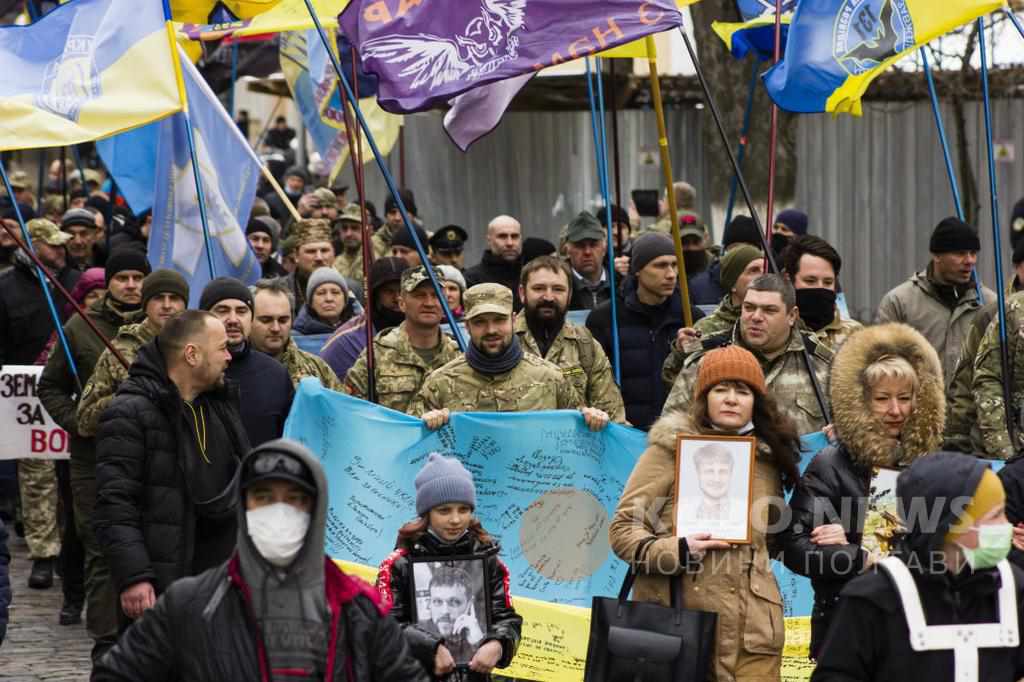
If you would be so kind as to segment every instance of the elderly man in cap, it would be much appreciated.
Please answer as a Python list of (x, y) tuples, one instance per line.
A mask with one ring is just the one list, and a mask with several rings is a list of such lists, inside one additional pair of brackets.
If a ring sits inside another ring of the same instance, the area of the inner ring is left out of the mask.
[(429, 242), (432, 261), (438, 265), (447, 265), (462, 270), (464, 266), (464, 256), (463, 252), (465, 243), (468, 239), (468, 235), (464, 229), (457, 225), (451, 224), (441, 228), (430, 238)]
[(337, 254), (333, 267), (346, 278), (358, 281), (363, 279), (362, 221), (360, 207), (356, 204), (350, 204), (345, 208), (337, 219), (332, 223), (333, 241)]
[(72, 236), (66, 246), (73, 265), (78, 269), (83, 271), (96, 265), (96, 255), (94, 251), (94, 246), (101, 232), (94, 213), (87, 209), (81, 208), (73, 208), (64, 213), (61, 220), (61, 229)]
[(611, 289), (605, 265), (607, 250), (606, 231), (592, 214), (584, 211), (572, 219), (568, 225), (566, 236), (566, 250), (572, 273), (572, 295), (568, 309), (577, 310), (590, 310), (611, 298)]
[(250, 218), (246, 228), (246, 236), (254, 254), (257, 258), (261, 265), (263, 277), (283, 277), (289, 274), (273, 256), (277, 248), (280, 226), (275, 230), (275, 220), (268, 215)]
[[(403, 271), (400, 284), (399, 305), (406, 319), (398, 326), (377, 334), (374, 340), (375, 402), (401, 412), (406, 411), (410, 402), (419, 390), (428, 374), (460, 356), (461, 353), (455, 340), (442, 332), (443, 312), (426, 268), (420, 266)], [(369, 378), (365, 348), (346, 375), (345, 386), (349, 394), (369, 400)]]
[(566, 381), (558, 366), (524, 350), (514, 330), (515, 318), (512, 293), (507, 287), (491, 282), (470, 287), (465, 294), (466, 313), (465, 318), (471, 342), (465, 355), (450, 362), (429, 375), (408, 409), (409, 414), (421, 416), (429, 429), (435, 430), (446, 424), (452, 411), (497, 412), (518, 412), (538, 410), (580, 409), (589, 428), (595, 431), (603, 429), (609, 421), (608, 413), (593, 407), (587, 407), (571, 382)]
[(289, 239), (294, 239), (296, 270), (286, 277), (295, 300), (293, 314), (297, 315), (299, 311), (306, 302), (306, 292), (309, 278), (317, 268), (333, 266), (335, 256), (328, 221), (320, 219), (304, 219), (293, 225)]
[(258, 444), (280, 437), (293, 400), (293, 386), (288, 373), (282, 365), (267, 355), (253, 348), (249, 341), (253, 319), (253, 303), (251, 291), (237, 279), (221, 277), (210, 281), (204, 289), (199, 302), (199, 309), (209, 311), (223, 323), (227, 336), (231, 362), (224, 375), (237, 385), (241, 396), (240, 415), (250, 443)]

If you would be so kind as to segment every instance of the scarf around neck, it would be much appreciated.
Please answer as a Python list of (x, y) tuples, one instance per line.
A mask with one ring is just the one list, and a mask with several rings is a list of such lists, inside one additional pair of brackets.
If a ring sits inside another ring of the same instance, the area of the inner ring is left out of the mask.
[(524, 355), (517, 335), (513, 334), (511, 343), (501, 354), (495, 357), (487, 356), (472, 343), (468, 345), (466, 352), (466, 360), (470, 367), (483, 374), (492, 375), (502, 374), (510, 371), (518, 365)]

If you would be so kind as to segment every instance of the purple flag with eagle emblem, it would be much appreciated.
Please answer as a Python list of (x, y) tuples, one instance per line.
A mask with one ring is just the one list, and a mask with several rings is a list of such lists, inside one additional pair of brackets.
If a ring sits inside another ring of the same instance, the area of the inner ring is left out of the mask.
[(383, 109), (393, 113), (410, 113), (425, 110), (449, 101), (474, 88), (535, 72), (541, 68), (581, 58), (682, 24), (676, 0), (353, 0), (338, 18), (341, 29), (358, 50), (365, 69), (379, 77), (378, 100)]

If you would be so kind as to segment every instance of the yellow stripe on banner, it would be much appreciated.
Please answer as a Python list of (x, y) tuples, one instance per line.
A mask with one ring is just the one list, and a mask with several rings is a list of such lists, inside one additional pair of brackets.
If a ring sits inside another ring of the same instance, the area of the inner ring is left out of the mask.
[(63, 146), (99, 139), (156, 121), (181, 110), (182, 104), (171, 61), (167, 32), (162, 29), (154, 32), (125, 51), (117, 61), (99, 74), (99, 97), (84, 100), (76, 122), (40, 108), (34, 104), (35, 94), (27, 94), (0, 101), (0, 150), (23, 149)]
[(604, 58), (647, 58), (648, 56), (645, 39), (638, 39), (638, 40), (598, 53), (594, 56)]
[(172, 22), (168, 21), (166, 27), (171, 51), (173, 55), (173, 63), (177, 88), (183, 111), (187, 113), (188, 109), (188, 99), (183, 77), (183, 70), (181, 64), (178, 48), (175, 38), (175, 30)]

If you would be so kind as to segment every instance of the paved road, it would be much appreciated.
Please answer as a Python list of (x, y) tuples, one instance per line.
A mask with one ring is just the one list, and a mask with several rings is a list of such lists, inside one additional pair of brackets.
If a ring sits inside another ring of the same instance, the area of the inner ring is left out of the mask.
[(12, 554), (11, 579), (14, 596), (6, 638), (0, 649), (0, 680), (7, 682), (87, 682), (90, 668), (89, 653), (92, 645), (83, 625), (63, 626), (58, 625), (58, 614), (63, 599), (58, 578), (49, 590), (33, 590), (26, 587), (31, 565), (24, 540), (12, 534), (10, 550)]

